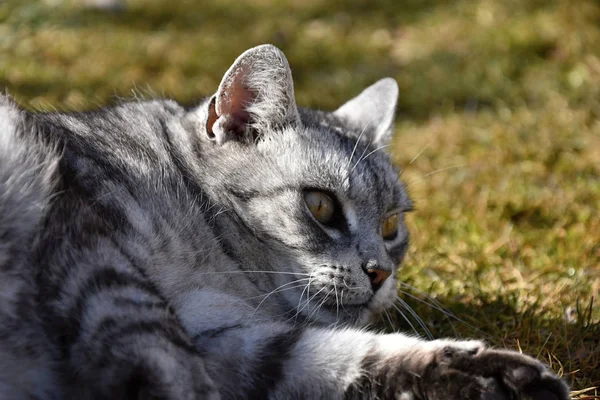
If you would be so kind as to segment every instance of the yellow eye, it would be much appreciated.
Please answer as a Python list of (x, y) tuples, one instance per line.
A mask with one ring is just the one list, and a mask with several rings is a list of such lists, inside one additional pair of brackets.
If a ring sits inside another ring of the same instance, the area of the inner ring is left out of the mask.
[(386, 240), (392, 240), (396, 237), (398, 229), (399, 217), (399, 213), (395, 213), (390, 215), (385, 218), (382, 225), (382, 237)]
[(305, 201), (310, 211), (315, 219), (321, 223), (324, 224), (330, 223), (334, 215), (335, 207), (334, 201), (331, 198), (331, 197), (324, 193), (319, 191), (306, 191), (304, 197)]

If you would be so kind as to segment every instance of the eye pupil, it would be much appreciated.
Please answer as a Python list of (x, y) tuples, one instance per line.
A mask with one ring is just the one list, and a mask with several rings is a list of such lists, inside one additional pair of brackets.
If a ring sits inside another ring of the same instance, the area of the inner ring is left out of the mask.
[(307, 206), (313, 217), (319, 222), (323, 224), (326, 224), (332, 221), (335, 209), (335, 204), (332, 198), (324, 192), (313, 190), (311, 191), (305, 191), (304, 198)]
[(382, 237), (386, 240), (392, 240), (396, 237), (398, 229), (399, 216), (398, 212), (385, 218), (382, 225)]

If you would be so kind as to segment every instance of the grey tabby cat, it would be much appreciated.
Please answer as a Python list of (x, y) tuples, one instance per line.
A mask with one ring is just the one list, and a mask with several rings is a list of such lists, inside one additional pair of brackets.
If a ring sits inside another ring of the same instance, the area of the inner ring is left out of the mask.
[(354, 399), (516, 399), (525, 396), (540, 400), (568, 400), (568, 387), (537, 360), (515, 352), (490, 349), (479, 341), (423, 340), (401, 334), (376, 334), (363, 329), (373, 315), (393, 305), (397, 288), (396, 268), (407, 250), (408, 236), (403, 216), (412, 205), (383, 147), (391, 139), (398, 88), (393, 79), (382, 79), (332, 113), (296, 108), (291, 72), (283, 54), (274, 46), (263, 45), (244, 52), (226, 73), (215, 95), (188, 110), (169, 100), (128, 103), (87, 113), (28, 113), (5, 97), (0, 97), (0, 399)]

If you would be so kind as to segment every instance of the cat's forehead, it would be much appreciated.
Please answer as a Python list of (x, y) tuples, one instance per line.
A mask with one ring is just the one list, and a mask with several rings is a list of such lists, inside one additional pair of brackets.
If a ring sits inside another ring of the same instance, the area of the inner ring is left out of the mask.
[(374, 147), (367, 141), (358, 139), (359, 133), (350, 131), (339, 125), (314, 124), (282, 133), (269, 144), (269, 151), (277, 155), (280, 168), (287, 172), (289, 177), (306, 186), (325, 189), (339, 193), (352, 200), (369, 201), (372, 206), (377, 205), (388, 207), (392, 205), (408, 206), (409, 200), (403, 185), (399, 179), (399, 170), (393, 166), (385, 148)]

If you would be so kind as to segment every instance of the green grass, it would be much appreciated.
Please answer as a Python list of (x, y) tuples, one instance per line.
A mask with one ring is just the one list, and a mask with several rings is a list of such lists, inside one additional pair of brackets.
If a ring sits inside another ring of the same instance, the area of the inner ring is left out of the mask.
[[(456, 1), (404, 0), (352, 1), (310, 0), (130, 1), (128, 9), (118, 14), (84, 10), (71, 3), (53, 7), (41, 2), (6, 0), (0, 3), (0, 87), (5, 87), (23, 106), (39, 109), (86, 109), (113, 102), (116, 96), (130, 97), (134, 88), (188, 103), (214, 92), (225, 70), (240, 52), (259, 43), (270, 42), (284, 49), (293, 67), (298, 103), (330, 110), (382, 76), (394, 76), (401, 87), (397, 134), (392, 151), (415, 200), (417, 210), (409, 219), (414, 244), (399, 277), (411, 287), (403, 297), (423, 319), (434, 336), (482, 337), (495, 346), (522, 350), (547, 361), (578, 390), (588, 389), (580, 398), (600, 393), (591, 388), (600, 384), (600, 208), (600, 5), (597, 1), (541, 0), (472, 0)], [(421, 303), (436, 300), (459, 318), (448, 318), (436, 307)], [(393, 315), (394, 329), (412, 329), (399, 315)]]

